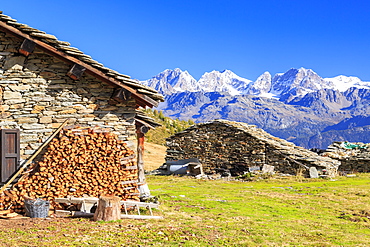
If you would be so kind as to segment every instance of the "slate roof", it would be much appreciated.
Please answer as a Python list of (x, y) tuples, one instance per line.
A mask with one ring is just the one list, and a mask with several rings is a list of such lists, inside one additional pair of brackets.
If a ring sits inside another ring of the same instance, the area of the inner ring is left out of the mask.
[(73, 47), (67, 42), (58, 40), (55, 36), (31, 27), (25, 24), (20, 23), (0, 11), (0, 30), (11, 34), (20, 38), (26, 38), (32, 41), (35, 41), (37, 46), (41, 46), (39, 48), (53, 52), (61, 58), (69, 61), (72, 63), (77, 63), (83, 66), (95, 76), (105, 80), (107, 82), (123, 88), (129, 89), (134, 95), (133, 96), (139, 101), (141, 106), (155, 106), (160, 101), (164, 101), (164, 97), (161, 95), (154, 89), (147, 86), (143, 85), (136, 80), (131, 79), (130, 76), (121, 74), (118, 72), (106, 67), (92, 58), (92, 57), (84, 53), (77, 48)]
[[(215, 124), (219, 123), (242, 131), (259, 140), (264, 143), (268, 144), (270, 148), (270, 151), (279, 153), (284, 156), (295, 161), (299, 162), (303, 164), (309, 164), (313, 166), (320, 167), (325, 167), (326, 169), (330, 169), (337, 170), (340, 164), (340, 162), (336, 160), (326, 157), (321, 156), (314, 152), (308, 150), (302, 147), (297, 146), (293, 143), (279, 138), (272, 135), (268, 133), (262, 129), (258, 128), (254, 125), (250, 125), (246, 123), (230, 121), (226, 120), (216, 120), (202, 124), (196, 125), (198, 127), (204, 125)], [(189, 131), (194, 127), (189, 128), (183, 132)]]
[[(341, 160), (349, 160), (354, 161), (352, 160), (370, 161), (370, 143), (365, 143), (357, 142), (353, 143), (343, 142), (333, 142), (327, 149), (323, 154), (323, 155), (334, 159)], [(345, 144), (349, 144), (354, 146), (352, 147), (348, 146)]]

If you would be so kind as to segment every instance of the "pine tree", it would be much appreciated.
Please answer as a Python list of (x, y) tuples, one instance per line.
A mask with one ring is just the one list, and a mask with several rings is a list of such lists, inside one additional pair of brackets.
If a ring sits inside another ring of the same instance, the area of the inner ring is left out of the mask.
[(160, 111), (158, 115), (159, 119), (164, 120), (165, 120), (165, 115), (164, 117), (163, 111)]

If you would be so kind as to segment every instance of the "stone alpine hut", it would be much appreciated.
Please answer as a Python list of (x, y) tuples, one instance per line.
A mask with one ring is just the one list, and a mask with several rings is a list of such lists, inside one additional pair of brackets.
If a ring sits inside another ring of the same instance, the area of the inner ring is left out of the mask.
[(297, 146), (292, 143), (273, 136), (253, 125), (249, 125), (245, 123), (235, 122), (224, 120), (216, 120), (208, 123), (195, 125), (182, 132), (176, 134), (167, 139), (167, 152), (166, 161), (194, 158), (198, 158), (203, 165), (203, 171), (208, 174), (217, 173), (229, 173), (234, 176), (243, 174), (251, 169), (262, 169), (263, 165), (269, 165), (274, 166), (275, 172), (294, 175), (300, 170), (307, 176), (311, 167), (314, 167), (323, 175), (335, 176), (340, 162), (329, 158), (320, 156), (313, 152)]
[[(0, 13), (0, 124), (1, 144), (0, 185), (8, 181), (23, 161), (29, 159), (63, 122), (68, 119), (68, 125), (107, 129), (130, 147), (138, 141), (138, 147), (136, 153), (139, 163), (142, 163), (142, 155), (144, 140), (144, 135), (148, 129), (158, 125), (140, 111), (140, 107), (155, 107), (164, 98), (154, 90), (141, 84), (127, 76), (119, 73), (106, 67), (67, 42), (59, 40), (54, 36), (20, 23), (6, 15)], [(144, 170), (139, 168), (139, 172), (143, 174)]]

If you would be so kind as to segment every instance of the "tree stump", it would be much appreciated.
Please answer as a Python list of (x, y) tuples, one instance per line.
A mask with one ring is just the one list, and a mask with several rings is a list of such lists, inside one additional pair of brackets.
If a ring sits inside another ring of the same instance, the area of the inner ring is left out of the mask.
[(121, 217), (120, 202), (120, 198), (115, 196), (101, 196), (99, 199), (96, 211), (94, 214), (94, 221), (108, 221), (119, 220)]

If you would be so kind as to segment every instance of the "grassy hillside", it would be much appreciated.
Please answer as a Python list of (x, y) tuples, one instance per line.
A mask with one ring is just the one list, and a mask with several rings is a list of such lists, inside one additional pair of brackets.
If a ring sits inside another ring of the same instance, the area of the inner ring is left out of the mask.
[(175, 133), (179, 132), (189, 127), (194, 124), (193, 120), (183, 121), (185, 120), (173, 119), (164, 116), (162, 111), (160, 111), (149, 109), (145, 109), (147, 110), (144, 110), (146, 114), (154, 119), (163, 126), (159, 127), (158, 127), (149, 131), (146, 135), (146, 141), (149, 142), (157, 144), (164, 145), (165, 143), (165, 139), (174, 134)]

